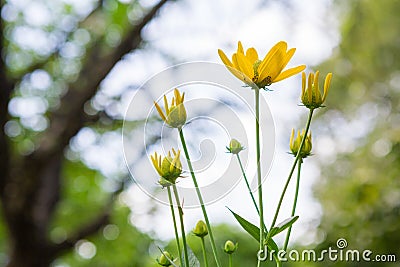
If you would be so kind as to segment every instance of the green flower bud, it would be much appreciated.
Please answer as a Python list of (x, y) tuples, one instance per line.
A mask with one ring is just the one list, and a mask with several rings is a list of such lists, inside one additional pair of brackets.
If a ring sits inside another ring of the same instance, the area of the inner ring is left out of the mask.
[(170, 185), (175, 184), (177, 178), (181, 176), (182, 172), (182, 165), (180, 159), (180, 150), (176, 151), (172, 148), (173, 157), (169, 151), (167, 156), (163, 158), (155, 152), (155, 153), (151, 158), (153, 165), (161, 178), (159, 182), (163, 187), (165, 187)]
[(235, 245), (232, 241), (228, 240), (228, 242), (227, 240), (224, 246), (224, 252), (229, 253), (227, 254), (231, 254), (233, 253), (237, 250), (238, 244), (236, 243)]
[[(164, 251), (161, 255), (159, 259), (157, 259), (157, 263), (162, 266), (171, 266), (170, 259), (172, 261), (173, 261), (173, 257), (168, 253), (170, 252)], [(168, 260), (169, 258), (170, 260)]]
[[(304, 129), (300, 134), (300, 130), (297, 134), (297, 136), (295, 139), (295, 131), (293, 128), (292, 131), (290, 141), (290, 149), (293, 155), (296, 156), (298, 152), (305, 132)], [(309, 134), (306, 138), (301, 151), (300, 154), (300, 158), (305, 158), (311, 154), (312, 146), (312, 142), (311, 133), (309, 133)]]
[(237, 154), (241, 151), (245, 149), (244, 148), (240, 143), (239, 141), (235, 139), (231, 139), (229, 146), (230, 147), (227, 147), (228, 152), (232, 153), (233, 154)]
[(207, 235), (208, 234), (208, 230), (206, 225), (204, 221), (200, 220), (199, 220), (196, 225), (193, 231), (193, 233), (197, 236), (202, 238), (203, 237)]
[(174, 93), (174, 97), (173, 97), (170, 105), (169, 105), (166, 97), (164, 94), (164, 102), (165, 114), (164, 112), (159, 105), (155, 102), (154, 103), (157, 110), (159, 114), (163, 121), (169, 125), (170, 127), (177, 128), (181, 128), (186, 122), (187, 117), (186, 110), (183, 103), (184, 101), (184, 93), (180, 94), (179, 90), (175, 88)]
[(179, 104), (179, 105), (171, 107), (168, 115), (167, 116), (167, 124), (174, 128), (180, 128), (185, 124), (187, 117), (186, 110), (183, 104)]

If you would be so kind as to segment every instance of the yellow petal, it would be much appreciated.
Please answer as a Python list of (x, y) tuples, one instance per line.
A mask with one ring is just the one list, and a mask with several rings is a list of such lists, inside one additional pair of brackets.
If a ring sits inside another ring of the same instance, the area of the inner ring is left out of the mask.
[(282, 62), (282, 66), (280, 68), (280, 72), (282, 72), (282, 71), (287, 65), (290, 60), (293, 56), (296, 50), (297, 49), (293, 48), (289, 50), (286, 54)]
[(273, 82), (277, 82), (285, 79), (292, 76), (297, 74), (303, 71), (306, 67), (305, 65), (301, 65), (299, 66), (285, 70), (286, 71), (281, 72), (275, 80), (273, 80)]
[(181, 95), (178, 89), (175, 89), (174, 92), (175, 97), (176, 101), (176, 105), (178, 105), (182, 103), (183, 102), (182, 99), (183, 94)]
[(292, 149), (294, 142), (294, 136), (295, 132), (293, 128), (292, 128), (290, 140), (289, 145), (290, 143), (290, 149)]
[(324, 86), (324, 93), (323, 97), (322, 102), (325, 102), (325, 100), (329, 91), (331, 81), (332, 77), (332, 73), (328, 73), (328, 74), (325, 79)]
[[(158, 165), (158, 156), (156, 152), (155, 152), (154, 156), (151, 156), (151, 159), (154, 167), (159, 175), (162, 176), (162, 171), (161, 173), (160, 165)], [(161, 159), (161, 156), (160, 157)]]
[(278, 51), (282, 51), (286, 52), (287, 46), (286, 42), (282, 41), (280, 42), (279, 42), (273, 46), (264, 58), (259, 66), (258, 71), (260, 79), (262, 78), (262, 80), (266, 78), (269, 74), (268, 73), (268, 66), (272, 58), (276, 56), (275, 55)]
[(256, 50), (254, 49), (256, 48), (250, 48), (248, 49), (247, 49), (246, 53), (246, 57), (253, 65), (258, 59), (258, 54)]
[(313, 83), (315, 90), (318, 90), (319, 92), (319, 71), (316, 71)]
[(222, 50), (218, 49), (218, 53), (221, 59), (224, 64), (231, 67), (233, 66), (232, 63), (225, 54)]
[(231, 67), (227, 66), (228, 70), (236, 77), (240, 80), (245, 80), (245, 75), (241, 72), (239, 67), (238, 65), (239, 63), (237, 61), (237, 55), (236, 53), (232, 55), (233, 63), (233, 67)]
[(180, 103), (181, 105), (184, 101), (185, 94), (184, 91), (180, 97)]
[(250, 80), (252, 79), (254, 75), (254, 71), (253, 64), (249, 62), (247, 58), (242, 54), (238, 53), (237, 56), (238, 61), (241, 72), (247, 76)]
[(314, 94), (315, 100), (313, 100), (317, 103), (321, 103), (321, 94), (319, 88), (319, 72), (318, 70), (315, 74), (314, 81)]
[[(269, 76), (271, 76), (272, 80), (272, 82), (276, 82), (284, 79), (288, 77), (277, 79), (280, 74), (287, 65), (290, 60), (293, 56), (296, 50), (297, 49), (293, 48), (288, 51), (288, 52), (281, 50), (277, 53), (274, 55), (276, 56), (271, 59), (271, 62), (273, 62), (276, 64), (271, 64), (270, 69)], [(265, 77), (260, 77), (263, 78)]]
[(232, 56), (232, 60), (233, 66), (234, 68), (240, 70), (238, 61), (237, 60), (237, 53), (234, 53)]
[[(305, 93), (306, 81), (306, 76), (305, 72), (302, 72), (302, 95), (301, 93), (302, 99)], [(281, 72), (280, 76), (284, 74), (286, 71), (282, 73)]]
[(166, 116), (168, 116), (169, 115), (169, 111), (168, 102), (165, 94), (163, 98), (164, 100), (164, 107), (166, 112)]
[(163, 121), (166, 121), (166, 118), (160, 106), (154, 101), (154, 104), (159, 114)]
[(239, 40), (238, 45), (237, 53), (239, 53), (244, 54), (244, 50), (241, 42)]
[(308, 103), (311, 103), (312, 99), (312, 87), (314, 80), (314, 75), (315, 74), (312, 73), (308, 74), (308, 85), (307, 89), (308, 93)]

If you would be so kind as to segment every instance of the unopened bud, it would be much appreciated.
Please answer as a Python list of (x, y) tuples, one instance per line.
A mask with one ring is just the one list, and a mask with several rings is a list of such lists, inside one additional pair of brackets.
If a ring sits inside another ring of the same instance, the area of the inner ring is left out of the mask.
[(204, 221), (200, 220), (199, 220), (196, 225), (193, 231), (194, 234), (199, 237), (203, 237), (207, 235), (208, 234), (208, 230), (206, 225)]
[(173, 261), (173, 259), (171, 255), (168, 253), (170, 252), (164, 251), (161, 255), (159, 259), (157, 259), (157, 263), (162, 266), (171, 266), (171, 264), (170, 260)]
[[(295, 131), (293, 128), (292, 131), (290, 141), (290, 149), (293, 155), (296, 156), (299, 150), (301, 143), (302, 140), (304, 136), (305, 131), (303, 130), (300, 134), (300, 131), (297, 132), (297, 136), (295, 138)], [(305, 158), (311, 154), (312, 146), (312, 142), (311, 133), (309, 133), (307, 137), (305, 139), (303, 146), (301, 150), (300, 155), (301, 158)]]
[(229, 254), (230, 254), (234, 253), (237, 249), (238, 245), (237, 243), (235, 244), (230, 240), (226, 241), (226, 242), (224, 246), (224, 252), (228, 253)]
[(239, 141), (235, 139), (231, 139), (229, 146), (230, 147), (227, 147), (228, 152), (232, 153), (233, 154), (237, 154), (241, 151), (245, 149), (244, 148)]

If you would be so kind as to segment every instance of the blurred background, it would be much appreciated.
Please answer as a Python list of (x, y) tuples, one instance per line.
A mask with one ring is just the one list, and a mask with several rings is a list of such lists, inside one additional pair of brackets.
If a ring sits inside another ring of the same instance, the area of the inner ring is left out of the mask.
[[(234, 51), (238, 40), (242, 41), (245, 47), (256, 47), (261, 56), (276, 42), (284, 40), (298, 49), (290, 65), (306, 64), (309, 70), (320, 70), (324, 77), (329, 71), (334, 73), (326, 108), (319, 110), (312, 126), (314, 156), (305, 161), (298, 207), (299, 220), (294, 227), (291, 248), (321, 250), (336, 246), (338, 238), (346, 238), (349, 249), (370, 250), (377, 254), (395, 254), (400, 261), (400, 72), (400, 1), (346, 0), (297, 1), (293, 0), (211, 1), (179, 0), (143, 1), (115, 0), (11, 0), (1, 1), (0, 122), (3, 129), (0, 133), (0, 266), (28, 266), (156, 266), (155, 259), (159, 254), (157, 246), (166, 247), (176, 255), (172, 241), (173, 232), (168, 209), (145, 194), (131, 178), (125, 165), (121, 136), (125, 111), (138, 88), (149, 78), (171, 65), (191, 61), (220, 62), (216, 50), (221, 47), (228, 55)], [(299, 107), (300, 81), (298, 76), (272, 86), (273, 91), (264, 94), (274, 118), (276, 134), (276, 153), (264, 194), (267, 201), (266, 220), (270, 221), (292, 157), (287, 154), (291, 127), (302, 127), (307, 113), (303, 107)], [(256, 222), (256, 216), (248, 208), (251, 203), (243, 186), (239, 185), (227, 196), (208, 207), (220, 248), (227, 238), (239, 242), (239, 251), (234, 256), (236, 266), (254, 266), (257, 243), (243, 232), (226, 209), (227, 205), (250, 220)], [(289, 266), (360, 266), (359, 262), (327, 262), (285, 263)], [(186, 229), (191, 229), (200, 217), (199, 209), (186, 209)], [(200, 243), (189, 234), (189, 245), (201, 259)], [(361, 266), (398, 266), (394, 263), (363, 262)], [(143, 145), (137, 145), (137, 154), (147, 158)], [(153, 169), (148, 179), (158, 179)], [(283, 207), (289, 212), (291, 199)], [(136, 120), (131, 122), (140, 126), (144, 121)]]

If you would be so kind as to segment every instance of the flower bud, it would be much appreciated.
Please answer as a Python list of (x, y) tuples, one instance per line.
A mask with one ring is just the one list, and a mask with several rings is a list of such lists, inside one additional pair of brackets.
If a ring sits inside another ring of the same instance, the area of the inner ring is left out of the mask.
[[(300, 131), (297, 132), (297, 136), (295, 138), (295, 131), (293, 128), (292, 131), (290, 141), (290, 149), (293, 155), (296, 156), (298, 152), (305, 132), (304, 129), (300, 134)], [(308, 136), (306, 138), (304, 142), (303, 146), (301, 150), (300, 155), (301, 158), (305, 158), (311, 154), (312, 146), (312, 144), (311, 131)]]
[(233, 154), (237, 154), (241, 151), (245, 149), (244, 148), (240, 143), (239, 141), (235, 139), (231, 139), (229, 146), (230, 147), (227, 147), (228, 152)]
[(171, 255), (168, 253), (170, 252), (164, 251), (161, 255), (159, 259), (157, 259), (157, 263), (162, 266), (171, 266), (170, 260), (173, 261), (173, 259)]
[(328, 73), (325, 79), (324, 86), (324, 92), (322, 96), (319, 87), (319, 70), (314, 74), (310, 73), (308, 77), (308, 82), (304, 71), (302, 74), (302, 94), (301, 96), (302, 102), (307, 108), (312, 109), (319, 108), (324, 103), (328, 93), (332, 76), (332, 73)]
[(179, 90), (175, 88), (174, 92), (174, 96), (171, 101), (171, 104), (169, 105), (166, 97), (164, 94), (164, 102), (165, 114), (164, 112), (159, 105), (155, 102), (154, 103), (157, 110), (160, 116), (163, 120), (165, 122), (171, 127), (174, 128), (181, 128), (186, 122), (187, 117), (186, 110), (183, 103), (184, 99), (184, 93), (180, 94)]
[(160, 176), (161, 177), (159, 183), (164, 187), (175, 184), (177, 178), (181, 176), (182, 172), (182, 165), (180, 159), (180, 150), (176, 151), (172, 148), (173, 157), (169, 151), (167, 156), (163, 158), (155, 152), (155, 153), (151, 158), (153, 165)]
[(226, 241), (226, 242), (224, 246), (224, 252), (228, 253), (229, 254), (230, 254), (234, 253), (237, 249), (238, 245), (237, 243), (235, 244), (230, 240)]
[(200, 220), (199, 220), (196, 225), (193, 231), (193, 233), (197, 236), (202, 238), (208, 234), (208, 230), (206, 225), (204, 221)]
[(183, 104), (179, 104), (178, 106), (172, 106), (170, 109), (170, 111), (167, 117), (167, 124), (174, 128), (178, 128), (182, 127), (185, 123), (187, 118), (187, 116), (185, 108)]

